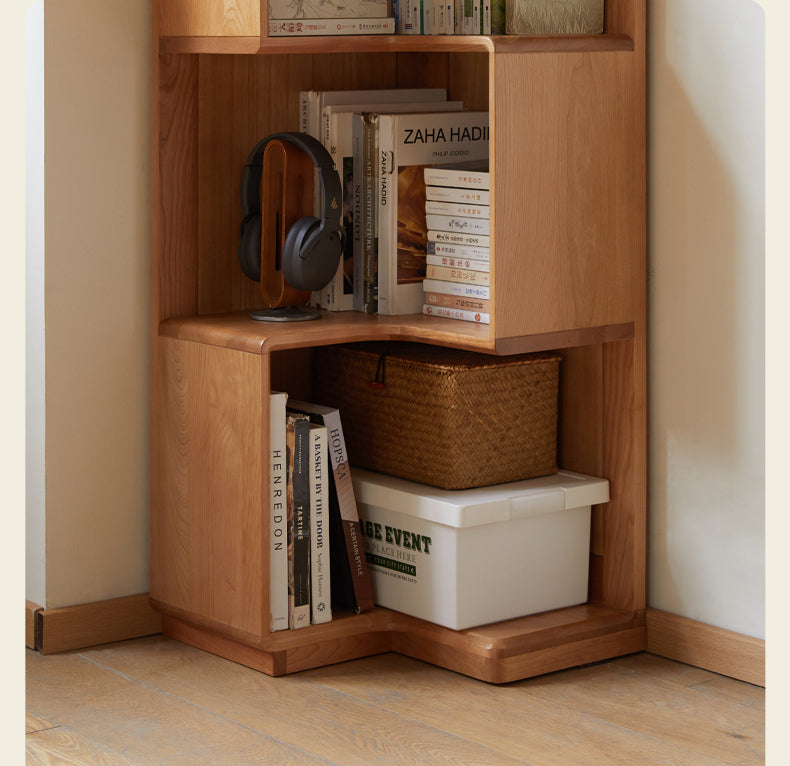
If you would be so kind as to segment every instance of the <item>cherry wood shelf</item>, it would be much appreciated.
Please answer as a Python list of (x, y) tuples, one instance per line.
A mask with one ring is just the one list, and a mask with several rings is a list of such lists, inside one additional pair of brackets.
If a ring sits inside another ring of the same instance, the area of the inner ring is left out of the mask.
[[(385, 651), (399, 652), (487, 681), (500, 683), (644, 649), (646, 572), (646, 0), (606, 0), (605, 34), (584, 36), (399, 36), (268, 38), (264, 32), (269, 3), (259, 0), (152, 0), (151, 217), (151, 595), (166, 634), (275, 676)], [(361, 615), (336, 615), (332, 623), (276, 633), (269, 631), (268, 403), (271, 390), (285, 390), (301, 400), (311, 397), (314, 347), (372, 339), (413, 341), (501, 355), (552, 349), (561, 350), (558, 464), (567, 469), (608, 478), (611, 501), (592, 510), (588, 604), (456, 632), (380, 608)], [(390, 317), (324, 312), (321, 320), (289, 324), (256, 322), (247, 313), (262, 306), (260, 286), (243, 277), (236, 257), (241, 169), (252, 145), (274, 131), (297, 130), (299, 90), (443, 87), (450, 98), (490, 114), (491, 230), (491, 325), (416, 315)]]
[(284, 37), (174, 36), (159, 38), (159, 53), (257, 54), (342, 53), (450, 52), (462, 53), (467, 52), (501, 53), (631, 51), (634, 47), (633, 39), (623, 34), (602, 34), (596, 35), (562, 36), (463, 36), (456, 35), (434, 36), (374, 35), (370, 36), (318, 37)]

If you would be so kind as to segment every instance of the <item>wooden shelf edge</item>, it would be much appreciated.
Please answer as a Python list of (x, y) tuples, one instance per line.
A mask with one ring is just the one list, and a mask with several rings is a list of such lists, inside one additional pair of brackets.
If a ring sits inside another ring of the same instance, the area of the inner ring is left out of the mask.
[(634, 40), (624, 34), (601, 34), (597, 35), (482, 36), (444, 35), (429, 36), (394, 35), (303, 37), (162, 36), (159, 40), (159, 53), (170, 53), (259, 55), (293, 53), (313, 53), (482, 52), (502, 54), (521, 53), (634, 51)]
[(376, 340), (407, 340), (504, 355), (599, 344), (634, 338), (634, 322), (498, 339), (491, 339), (489, 326), (438, 317), (411, 315), (390, 317), (352, 312), (323, 313), (322, 319), (313, 322), (283, 323), (264, 323), (250, 319), (245, 313), (239, 313), (166, 319), (159, 324), (159, 336), (191, 341), (256, 354), (273, 351), (349, 342)]

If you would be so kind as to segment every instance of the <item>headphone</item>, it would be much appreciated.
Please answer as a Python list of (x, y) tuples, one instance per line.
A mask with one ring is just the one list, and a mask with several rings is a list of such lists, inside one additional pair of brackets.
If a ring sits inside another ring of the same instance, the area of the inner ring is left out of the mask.
[(307, 153), (318, 170), (322, 202), (322, 217), (307, 216), (299, 219), (291, 226), (286, 236), (281, 255), (281, 271), (286, 283), (297, 290), (317, 291), (327, 285), (336, 272), (342, 255), (345, 232), (341, 225), (342, 200), (340, 181), (332, 159), (325, 147), (316, 139), (305, 133), (282, 132), (269, 135), (254, 147), (248, 158), (243, 171), (241, 186), (241, 204), (244, 217), (240, 228), (238, 255), (240, 266), (247, 277), (255, 281), (261, 280), (261, 230), (260, 187), (265, 146), (272, 140), (287, 141)]

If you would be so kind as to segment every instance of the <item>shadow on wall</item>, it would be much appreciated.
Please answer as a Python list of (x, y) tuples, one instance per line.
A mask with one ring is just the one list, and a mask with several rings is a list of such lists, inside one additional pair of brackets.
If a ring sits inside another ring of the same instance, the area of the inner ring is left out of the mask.
[(764, 511), (764, 209), (764, 21), (761, 8), (749, 0), (728, 0), (727, 5), (706, 0), (693, 10), (678, 0), (657, 0), (649, 5), (651, 38), (649, 128), (650, 227), (649, 269), (651, 424), (651, 475), (650, 604), (728, 628), (711, 617), (717, 601), (728, 601), (726, 578), (738, 577), (746, 600), (762, 596), (747, 589), (763, 579), (762, 526)]

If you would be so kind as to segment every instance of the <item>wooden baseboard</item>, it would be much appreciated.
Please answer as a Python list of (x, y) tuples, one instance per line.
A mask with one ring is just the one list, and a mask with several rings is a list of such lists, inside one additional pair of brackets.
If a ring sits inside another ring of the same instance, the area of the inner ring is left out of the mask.
[(42, 607), (30, 601), (26, 601), (25, 622), (25, 643), (26, 647), (34, 650), (38, 648), (38, 622), (37, 615), (42, 611)]
[(148, 593), (54, 609), (45, 609), (38, 612), (40, 628), (36, 648), (44, 654), (49, 654), (151, 635), (161, 632), (161, 616), (150, 607)]
[(655, 609), (647, 609), (647, 648), (648, 652), (760, 686), (765, 686), (765, 641)]

